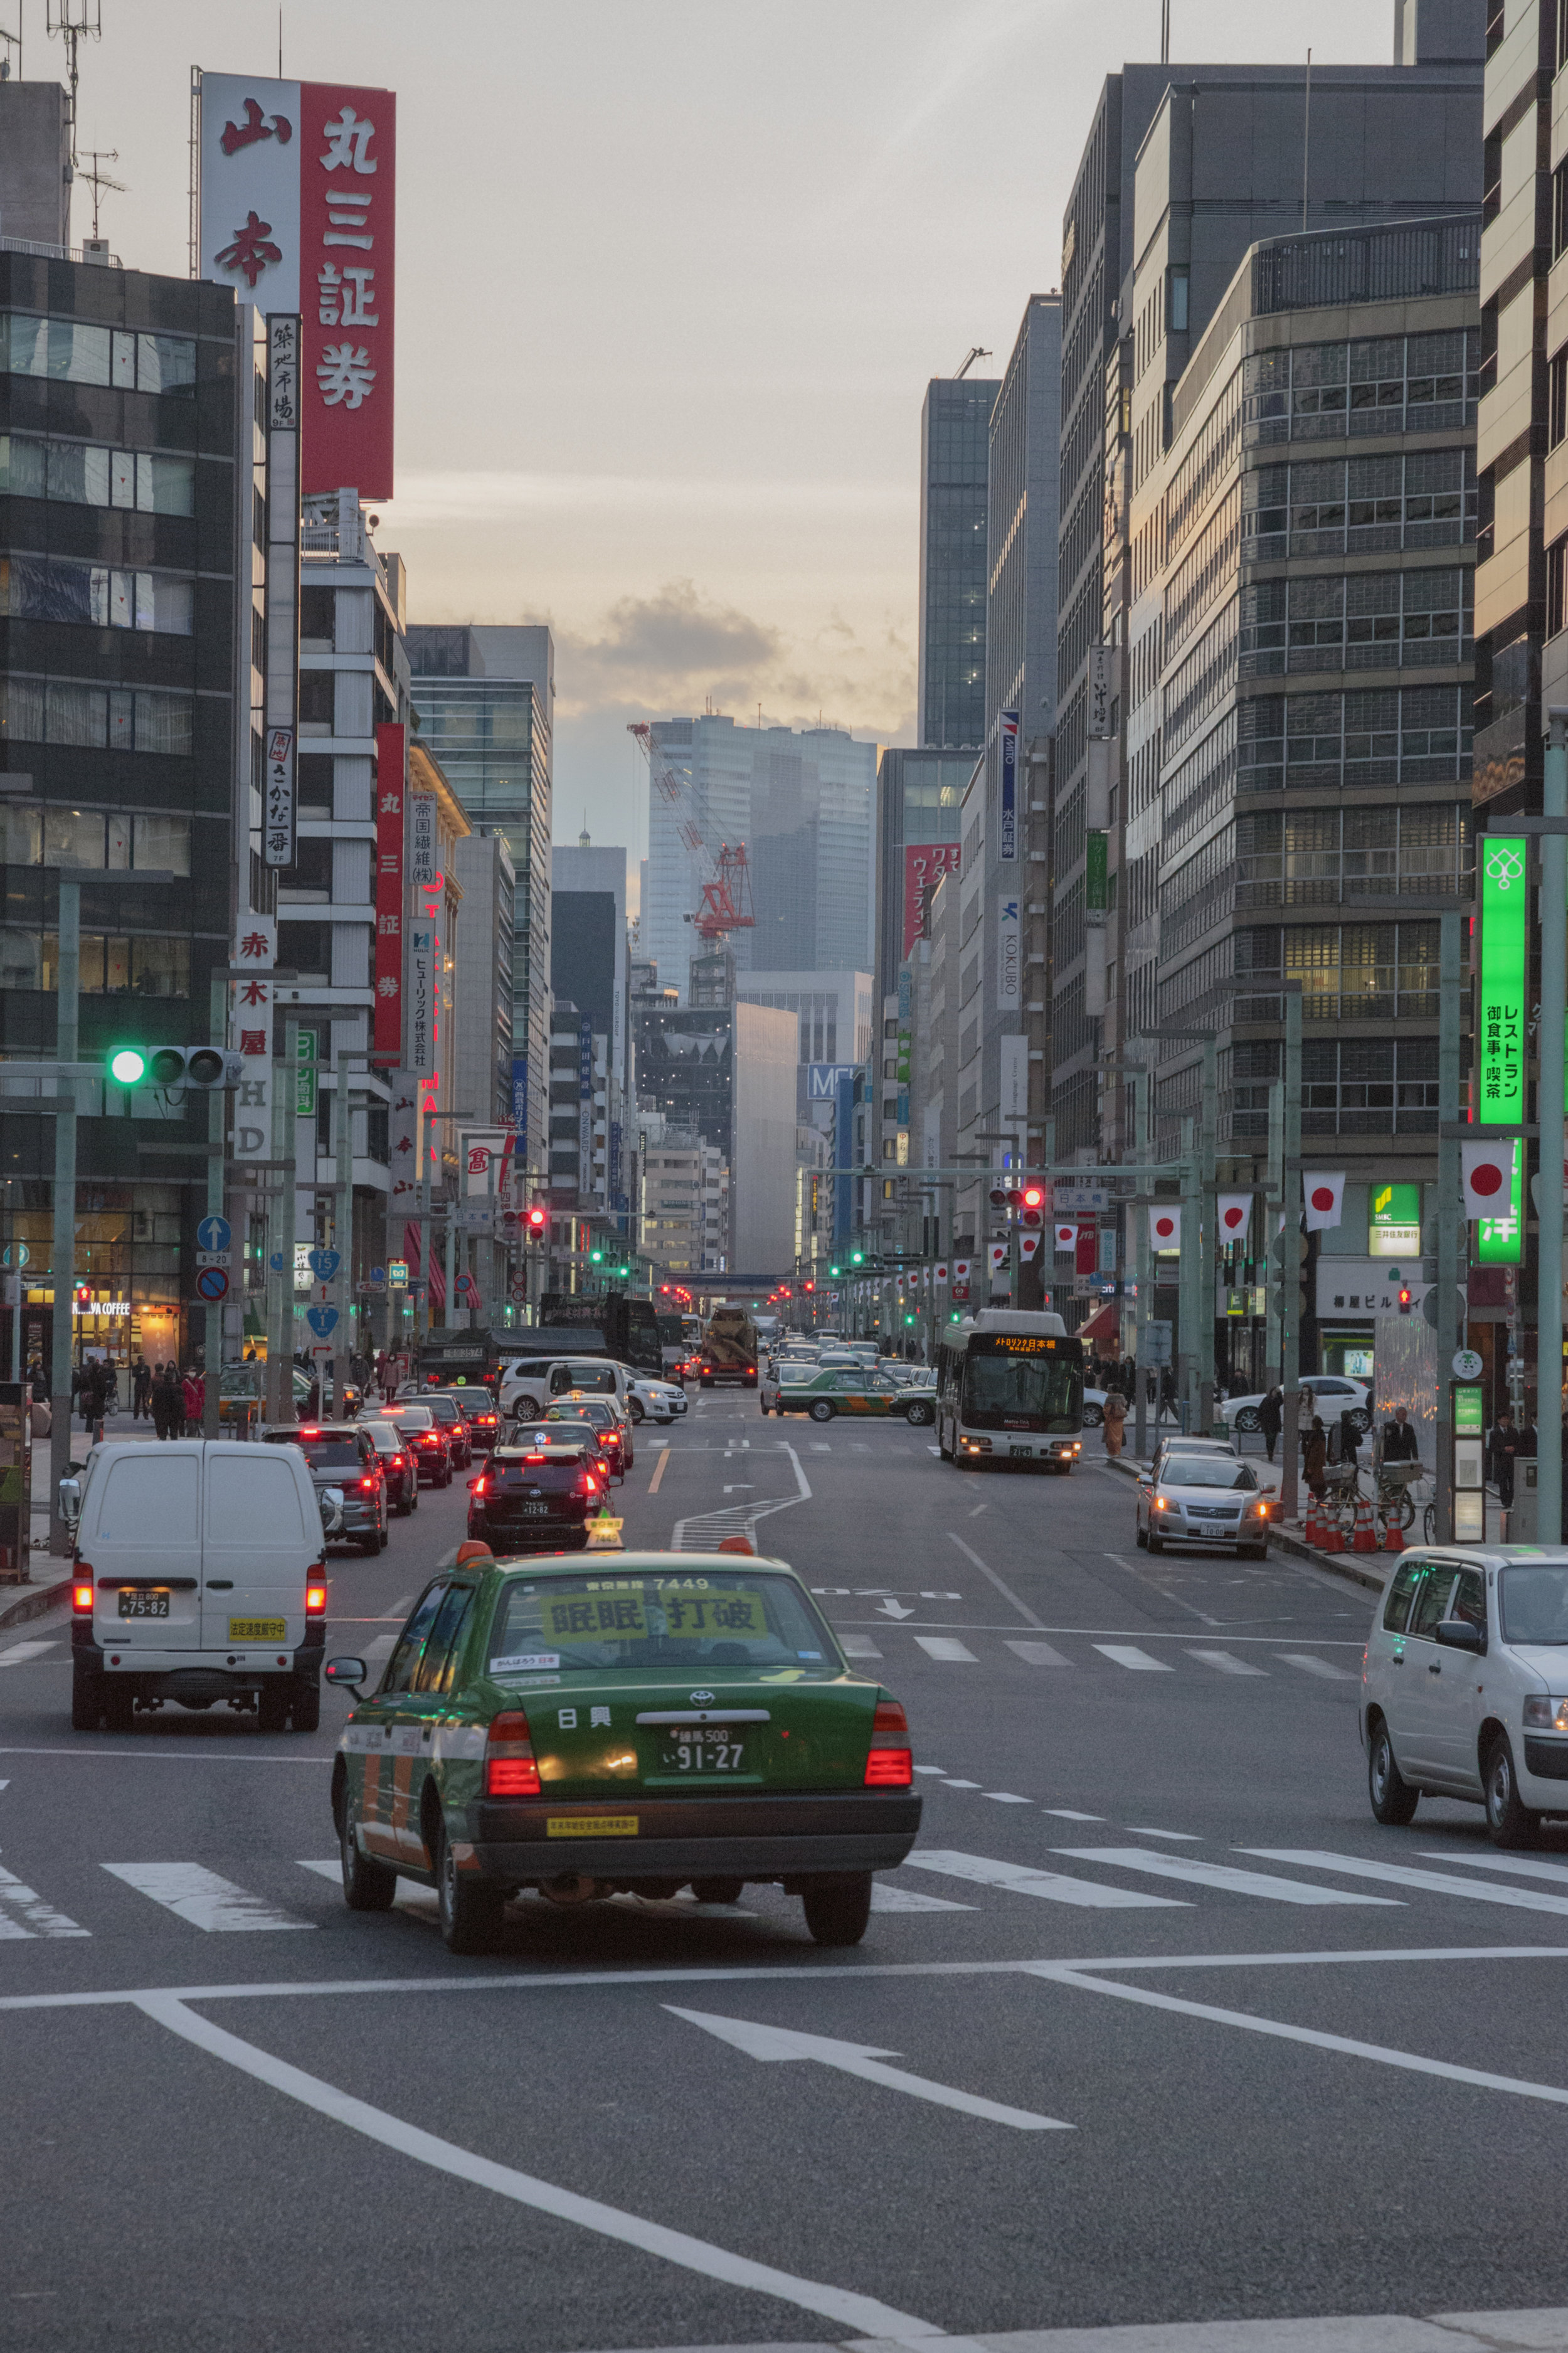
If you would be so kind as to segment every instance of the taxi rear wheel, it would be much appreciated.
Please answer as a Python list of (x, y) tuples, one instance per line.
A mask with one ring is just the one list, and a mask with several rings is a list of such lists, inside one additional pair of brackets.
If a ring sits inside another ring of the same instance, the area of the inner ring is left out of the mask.
[(344, 1901), (348, 1908), (361, 1912), (384, 1911), (392, 1906), (396, 1894), (397, 1874), (395, 1869), (367, 1858), (359, 1851), (353, 1819), (344, 1799), (340, 1845)]
[(810, 1417), (819, 1422), (830, 1421), (835, 1416), (836, 1409), (832, 1403), (823, 1398), (814, 1401), (810, 1409)]
[(865, 1934), (869, 1916), (872, 1880), (869, 1872), (847, 1875), (805, 1892), (803, 1898), (806, 1924), (814, 1941), (824, 1946), (843, 1947), (858, 1944)]
[(500, 1889), (478, 1876), (458, 1873), (452, 1843), (442, 1822), (439, 1830), (436, 1868), (439, 1923), (446, 1947), (457, 1955), (476, 1955), (493, 1951), (500, 1938), (505, 1902)]

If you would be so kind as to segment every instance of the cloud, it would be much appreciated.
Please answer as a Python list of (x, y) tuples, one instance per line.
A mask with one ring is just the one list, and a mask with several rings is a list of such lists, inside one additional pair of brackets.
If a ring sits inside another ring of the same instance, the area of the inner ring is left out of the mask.
[(779, 632), (733, 607), (703, 602), (690, 579), (669, 582), (649, 597), (626, 596), (612, 607), (602, 637), (570, 642), (574, 658), (605, 669), (679, 681), (724, 670), (727, 683), (773, 661), (781, 648)]

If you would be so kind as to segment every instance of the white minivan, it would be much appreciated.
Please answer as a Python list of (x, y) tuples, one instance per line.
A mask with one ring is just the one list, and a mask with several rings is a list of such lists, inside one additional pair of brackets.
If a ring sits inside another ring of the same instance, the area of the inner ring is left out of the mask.
[(1375, 1616), (1365, 1654), (1359, 1723), (1367, 1756), (1372, 1811), (1381, 1824), (1408, 1824), (1424, 1792), (1483, 1804), (1491, 1838), (1501, 1847), (1531, 1844), (1543, 1814), (1568, 1815), (1568, 1547), (1466, 1546), (1413, 1551), (1405, 1556)]
[(72, 1589), (72, 1725), (76, 1730), (129, 1729), (137, 1708), (156, 1709), (170, 1702), (201, 1711), (223, 1700), (238, 1711), (258, 1713), (262, 1730), (310, 1732), (318, 1727), (327, 1598), (322, 1522), (342, 1502), (331, 1490), (319, 1504), (302, 1450), (225, 1440), (180, 1440), (163, 1443), (106, 1442), (93, 1449), (78, 1477), (61, 1482), (62, 1510), (76, 1524)]

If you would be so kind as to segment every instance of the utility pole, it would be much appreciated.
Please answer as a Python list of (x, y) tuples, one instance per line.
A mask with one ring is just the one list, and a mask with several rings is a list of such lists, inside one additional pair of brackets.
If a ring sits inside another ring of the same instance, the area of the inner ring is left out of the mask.
[(1294, 1521), (1299, 1511), (1300, 1418), (1300, 1095), (1302, 1001), (1300, 981), (1289, 981), (1284, 986), (1285, 1032), (1283, 1088), (1284, 1128), (1280, 1317), (1281, 1337), (1281, 1381), (1284, 1396), (1281, 1516)]
[[(295, 1425), (293, 1374), (295, 1265), (298, 1225), (298, 1101), (300, 1088), (300, 1024), (296, 1016), (285, 1019), (285, 1056), (280, 1087), (275, 1092), (280, 1136), (274, 1148), (282, 1165), (278, 1190), (273, 1197), (272, 1240), (269, 1251), (268, 1419), (279, 1426)], [(275, 1273), (269, 1261), (275, 1255), (284, 1261)]]
[[(1539, 1037), (1538, 1121), (1541, 1139), (1538, 1197), (1537, 1375), (1537, 1543), (1555, 1546), (1562, 1535), (1562, 1446), (1563, 1426), (1564, 1050), (1565, 997), (1568, 994), (1568, 839), (1561, 830), (1542, 830), (1541, 863), (1541, 1007)], [(1568, 818), (1568, 709), (1549, 710), (1549, 740), (1544, 761), (1542, 817), (1560, 825)], [(1449, 1367), (1442, 1368), (1446, 1390)]]
[[(1440, 916), (1438, 1175), (1436, 1204), (1436, 1525), (1438, 1543), (1453, 1542), (1452, 1361), (1460, 1339), (1459, 1302), (1461, 1241), (1466, 1233), (1460, 1180), (1459, 1109), (1462, 932), (1460, 916), (1456, 913)], [(1542, 1447), (1539, 1432), (1544, 1397), (1538, 1395), (1538, 1514), (1541, 1510), (1540, 1477), (1548, 1455), (1560, 1467), (1560, 1454)], [(1548, 789), (1552, 754), (1546, 754)], [(1541, 1357), (1538, 1327), (1538, 1393)], [(1550, 1525), (1542, 1514), (1539, 1525)]]
[[(59, 1484), (68, 1472), (71, 1444), (78, 1092), (75, 1080), (57, 1076), (52, 1258), (52, 1335), (49, 1551), (55, 1557), (68, 1557), (72, 1548), (72, 1532), (59, 1514)], [(61, 1066), (76, 1062), (78, 1055), (80, 883), (61, 871), (58, 883), (56, 1058)]]
[[(225, 1302), (209, 1303), (205, 1314), (203, 1437), (213, 1440), (220, 1435), (220, 1400)], [(229, 1110), (228, 1095), (216, 1089), (207, 1099), (208, 1149), (206, 1164), (205, 1216), (222, 1218), (225, 1214), (225, 1139)], [(220, 1049), (226, 1045), (230, 987), (226, 969), (212, 974), (209, 995), (209, 1040)], [(244, 1238), (231, 1229), (229, 1255), (232, 1290), (237, 1263), (243, 1301)]]
[(344, 1413), (353, 1334), (353, 1317), (354, 1298), (353, 1268), (353, 1148), (349, 1062), (365, 1059), (363, 1047), (341, 1049), (335, 1057), (335, 1088), (334, 1116), (336, 1144), (334, 1244), (339, 1253), (337, 1283), (340, 1304), (336, 1350), (333, 1360), (334, 1409), (340, 1417)]

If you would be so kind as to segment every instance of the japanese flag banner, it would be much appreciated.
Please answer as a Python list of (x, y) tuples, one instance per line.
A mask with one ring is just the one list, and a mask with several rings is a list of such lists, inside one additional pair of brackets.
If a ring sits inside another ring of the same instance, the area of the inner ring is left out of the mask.
[(954, 1260), (952, 1266), (952, 1279), (955, 1283), (967, 1284), (970, 1277), (971, 1263), (968, 1258)]
[(1181, 1244), (1182, 1213), (1180, 1207), (1156, 1204), (1149, 1208), (1149, 1232), (1151, 1248), (1156, 1252), (1173, 1252), (1179, 1250)]
[(1042, 1236), (1037, 1231), (1023, 1231), (1019, 1238), (1020, 1261), (1025, 1264), (1032, 1263), (1040, 1249)]
[(1005, 1269), (1009, 1261), (1010, 1245), (1005, 1242), (988, 1245), (990, 1271), (994, 1276)]
[(1493, 1218), (1509, 1213), (1514, 1150), (1511, 1141), (1461, 1144), (1461, 1160), (1466, 1214), (1468, 1219)]
[(934, 1280), (936, 1284), (941, 1287), (946, 1287), (949, 1279), (947, 1263), (938, 1263), (934, 1270)]
[(1341, 1223), (1345, 1173), (1303, 1171), (1302, 1179), (1305, 1229), (1308, 1232), (1338, 1228)]
[(1249, 1193), (1219, 1193), (1216, 1201), (1216, 1227), (1219, 1240), (1222, 1246), (1245, 1240), (1249, 1227), (1253, 1196)]
[(1058, 1253), (1069, 1253), (1076, 1250), (1078, 1228), (1075, 1222), (1058, 1222), (1055, 1225), (1055, 1248)]

